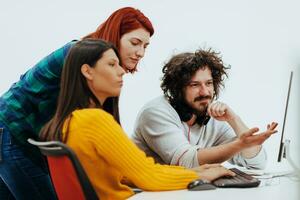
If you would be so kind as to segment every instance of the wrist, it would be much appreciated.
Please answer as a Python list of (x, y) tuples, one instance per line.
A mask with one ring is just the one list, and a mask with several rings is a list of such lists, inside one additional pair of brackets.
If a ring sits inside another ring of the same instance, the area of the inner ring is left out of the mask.
[(245, 149), (247, 147), (245, 145), (239, 137), (237, 137), (233, 142), (233, 144), (235, 148), (239, 152)]
[(234, 114), (230, 115), (232, 116), (227, 120), (227, 124), (228, 123), (232, 126), (233, 126), (238, 123), (241, 119), (238, 115)]

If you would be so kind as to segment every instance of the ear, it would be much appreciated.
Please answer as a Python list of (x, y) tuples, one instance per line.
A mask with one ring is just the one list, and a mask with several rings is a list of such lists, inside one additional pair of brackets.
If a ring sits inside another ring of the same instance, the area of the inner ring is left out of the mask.
[(83, 64), (81, 67), (81, 72), (86, 79), (90, 80), (94, 79), (93, 78), (91, 70), (91, 67), (87, 64)]

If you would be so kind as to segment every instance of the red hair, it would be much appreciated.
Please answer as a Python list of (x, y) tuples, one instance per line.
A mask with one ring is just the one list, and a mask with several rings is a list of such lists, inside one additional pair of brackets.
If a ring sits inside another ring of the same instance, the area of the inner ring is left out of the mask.
[(93, 32), (83, 38), (87, 38), (102, 39), (108, 41), (112, 43), (120, 50), (120, 38), (125, 34), (129, 32), (139, 28), (143, 28), (149, 32), (151, 37), (153, 35), (154, 31), (152, 24), (148, 18), (139, 10), (131, 7), (126, 7), (119, 9), (112, 13), (106, 21), (99, 26), (95, 32)]

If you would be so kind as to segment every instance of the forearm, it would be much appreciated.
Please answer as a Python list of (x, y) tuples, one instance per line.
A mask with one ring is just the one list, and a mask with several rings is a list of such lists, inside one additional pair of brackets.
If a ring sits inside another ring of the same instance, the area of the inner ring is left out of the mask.
[(238, 137), (242, 135), (244, 133), (249, 130), (249, 129), (239, 116), (236, 115), (234, 118), (227, 121), (228, 123), (232, 128)]
[(122, 177), (124, 178), (121, 180), (121, 183), (126, 185), (130, 187), (136, 187), (136, 186), (131, 180), (126, 177)]
[(239, 140), (235, 140), (229, 143), (216, 146), (208, 148), (203, 149), (199, 149), (197, 153), (199, 165), (205, 164), (216, 163), (221, 163), (229, 159), (242, 150), (242, 148), (238, 141)]
[(227, 161), (230, 162), (232, 164), (241, 166), (245, 167), (249, 169), (264, 169), (264, 166), (265, 168), (267, 162), (267, 158), (265, 150), (262, 148), (258, 154), (251, 158), (246, 158), (241, 155), (241, 153), (240, 153), (236, 155)]
[[(129, 179), (131, 183), (142, 189), (155, 191), (156, 190), (163, 190), (184, 189), (189, 182), (200, 177), (195, 172), (179, 167), (172, 166), (172, 167), (155, 164), (153, 158), (147, 158), (144, 152), (143, 152), (133, 143), (130, 140), (117, 123), (110, 118), (102, 116), (98, 116), (97, 126), (91, 133), (92, 140), (97, 147), (97, 153), (106, 158), (106, 162), (118, 169), (120, 173)], [(97, 130), (100, 134), (92, 134)]]
[[(228, 122), (235, 132), (238, 137), (239, 137), (244, 133), (249, 130), (249, 129), (241, 119), (239, 116), (237, 116), (233, 119), (228, 121)], [(250, 158), (254, 157), (258, 154), (262, 147), (261, 145), (257, 145), (249, 148), (247, 148), (241, 151), (241, 155), (245, 158)]]
[(258, 145), (251, 147), (243, 150), (242, 152), (241, 150), (241, 155), (245, 158), (252, 158), (256, 156), (260, 151), (262, 147), (262, 145)]

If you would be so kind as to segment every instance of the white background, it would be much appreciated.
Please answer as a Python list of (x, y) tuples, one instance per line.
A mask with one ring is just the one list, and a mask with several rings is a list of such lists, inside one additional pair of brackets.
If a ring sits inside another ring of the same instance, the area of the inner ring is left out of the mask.
[(276, 121), (280, 123), (277, 135), (270, 138), (265, 144), (269, 157), (269, 167), (277, 166), (276, 159), (282, 126), (286, 96), (290, 71), (294, 70), (294, 79), (286, 127), (285, 138), (292, 139), (292, 158), (299, 160), (296, 152), (300, 142), (299, 135), (299, 126), (300, 110), (299, 106), (300, 64), (300, 37), (299, 14), (300, 2), (296, 0), (275, 1), (267, 0), (240, 0), (212, 1), (194, 0), (176, 1), (172, 0), (148, 1), (102, 1), (98, 0), (72, 1), (57, 0), (45, 1), (36, 0), (18, 1), (14, 0), (6, 1), (2, 0), (0, 4), (0, 53), (1, 57), (0, 72), (0, 94), (4, 93), (12, 83), (18, 80), (19, 76), (48, 54), (73, 39), (78, 39), (91, 32), (115, 10), (125, 6), (132, 6), (140, 9), (153, 22), (155, 33), (147, 50), (146, 54), (139, 67), (139, 72), (133, 75), (128, 74), (124, 77), (125, 83), (121, 97), (120, 105), (122, 124), (127, 134), (132, 135), (135, 118), (139, 110), (146, 102), (162, 93), (160, 89), (161, 67), (174, 54), (185, 51), (194, 51), (199, 47), (210, 47), (222, 53), (224, 62), (231, 65), (228, 78), (225, 83), (225, 88), (221, 93), (220, 100), (230, 105), (250, 127), (257, 126), (263, 131), (269, 122)]

